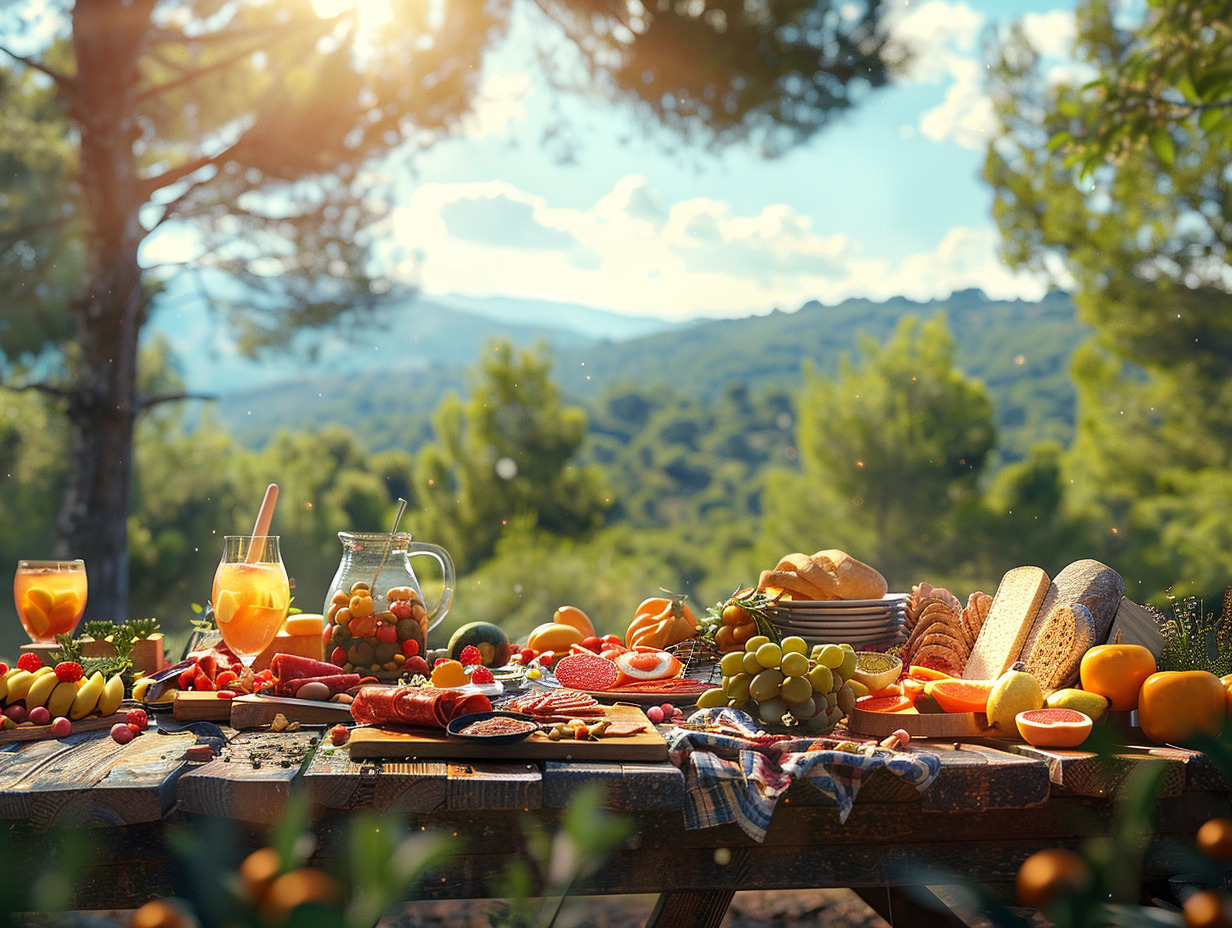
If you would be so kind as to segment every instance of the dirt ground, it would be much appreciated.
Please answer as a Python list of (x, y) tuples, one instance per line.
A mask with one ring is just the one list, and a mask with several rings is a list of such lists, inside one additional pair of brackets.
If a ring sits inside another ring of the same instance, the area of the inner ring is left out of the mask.
[[(855, 894), (846, 889), (736, 893), (723, 924), (724, 928), (811, 928), (816, 925), (831, 928), (886, 928), (887, 923), (877, 915)], [(656, 903), (654, 896), (629, 896), (625, 897), (580, 897), (566, 901), (553, 928), (643, 928)], [(411, 902), (398, 912), (385, 915), (378, 928), (490, 928), (489, 913), (493, 911), (493, 902)]]

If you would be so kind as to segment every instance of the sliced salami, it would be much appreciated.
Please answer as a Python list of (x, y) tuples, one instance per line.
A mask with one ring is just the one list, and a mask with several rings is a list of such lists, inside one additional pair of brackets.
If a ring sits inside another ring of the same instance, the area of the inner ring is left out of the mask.
[(438, 729), (444, 729), (450, 721), (463, 715), (492, 710), (490, 699), (482, 694), (462, 694), (455, 690), (424, 687), (367, 685), (359, 689), (351, 705), (352, 716), (359, 724), (398, 725)]
[(288, 682), (292, 680), (307, 678), (332, 676), (341, 673), (341, 668), (335, 664), (319, 661), (293, 654), (283, 653), (276, 653), (271, 660), (270, 669), (276, 679), (280, 682)]
[(613, 661), (591, 653), (577, 653), (562, 657), (555, 667), (555, 674), (558, 681), (564, 686), (579, 690), (604, 691), (616, 686), (623, 674)]

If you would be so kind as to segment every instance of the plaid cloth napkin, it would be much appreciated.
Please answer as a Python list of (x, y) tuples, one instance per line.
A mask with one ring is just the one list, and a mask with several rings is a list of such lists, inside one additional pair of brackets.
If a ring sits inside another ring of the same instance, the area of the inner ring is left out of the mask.
[(837, 803), (840, 822), (847, 821), (863, 778), (878, 769), (886, 769), (924, 791), (938, 775), (941, 761), (934, 755), (878, 750), (870, 756), (821, 748), (821, 739), (763, 735), (752, 717), (738, 709), (722, 708), (698, 710), (686, 721), (692, 725), (724, 726), (731, 734), (675, 728), (666, 735), (670, 759), (685, 775), (685, 828), (696, 829), (735, 821), (753, 840), (762, 841), (778, 800), (795, 779), (805, 778)]

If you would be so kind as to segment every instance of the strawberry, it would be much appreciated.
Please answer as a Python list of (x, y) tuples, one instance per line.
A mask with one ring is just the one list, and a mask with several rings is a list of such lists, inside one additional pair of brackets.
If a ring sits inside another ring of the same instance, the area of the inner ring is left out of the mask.
[(474, 666), (482, 664), (482, 657), (478, 648), (473, 645), (466, 645), (462, 650), (460, 656), (460, 662), (465, 666)]
[(33, 652), (25, 652), (19, 658), (17, 662), (17, 667), (22, 670), (32, 673), (42, 667), (43, 663), (39, 655)]
[(350, 736), (350, 730), (345, 725), (337, 724), (330, 729), (329, 736), (332, 744), (336, 746), (342, 745), (348, 741)]
[(470, 678), (472, 683), (481, 684), (495, 683), (495, 678), (491, 670), (484, 666), (478, 666), (472, 673)]
[(143, 708), (136, 708), (127, 711), (125, 715), (125, 720), (129, 727), (136, 732), (145, 731), (148, 727), (148, 714)]
[(80, 663), (73, 661), (65, 661), (57, 664), (54, 669), (54, 673), (59, 680), (63, 682), (75, 682), (84, 678), (84, 670)]

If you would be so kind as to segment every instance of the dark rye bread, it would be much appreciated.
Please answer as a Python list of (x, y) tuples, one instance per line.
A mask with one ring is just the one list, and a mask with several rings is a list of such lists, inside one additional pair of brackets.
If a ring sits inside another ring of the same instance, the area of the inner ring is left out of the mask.
[[(1080, 604), (1088, 610), (1095, 624), (1094, 641), (1099, 644), (1106, 640), (1121, 603), (1125, 588), (1124, 580), (1115, 570), (1093, 559), (1081, 559), (1070, 564), (1060, 571), (1052, 581), (1039, 612), (1041, 618), (1045, 620), (1056, 607)], [(1030, 648), (1033, 638), (1029, 633), (1025, 646)]]
[(1045, 693), (1074, 685), (1078, 682), (1081, 659), (1087, 649), (1099, 642), (1095, 637), (1095, 623), (1089, 610), (1081, 604), (1056, 606), (1045, 618), (1036, 618), (1028, 644), (1024, 645), (1021, 657), (1027, 670), (1035, 676)]
[(1049, 576), (1039, 567), (1023, 566), (1008, 571), (1003, 577), (994, 595), (986, 617), (973, 644), (962, 674), (965, 679), (994, 680), (1007, 670), (1019, 657), (1028, 634), (1049, 588)]

